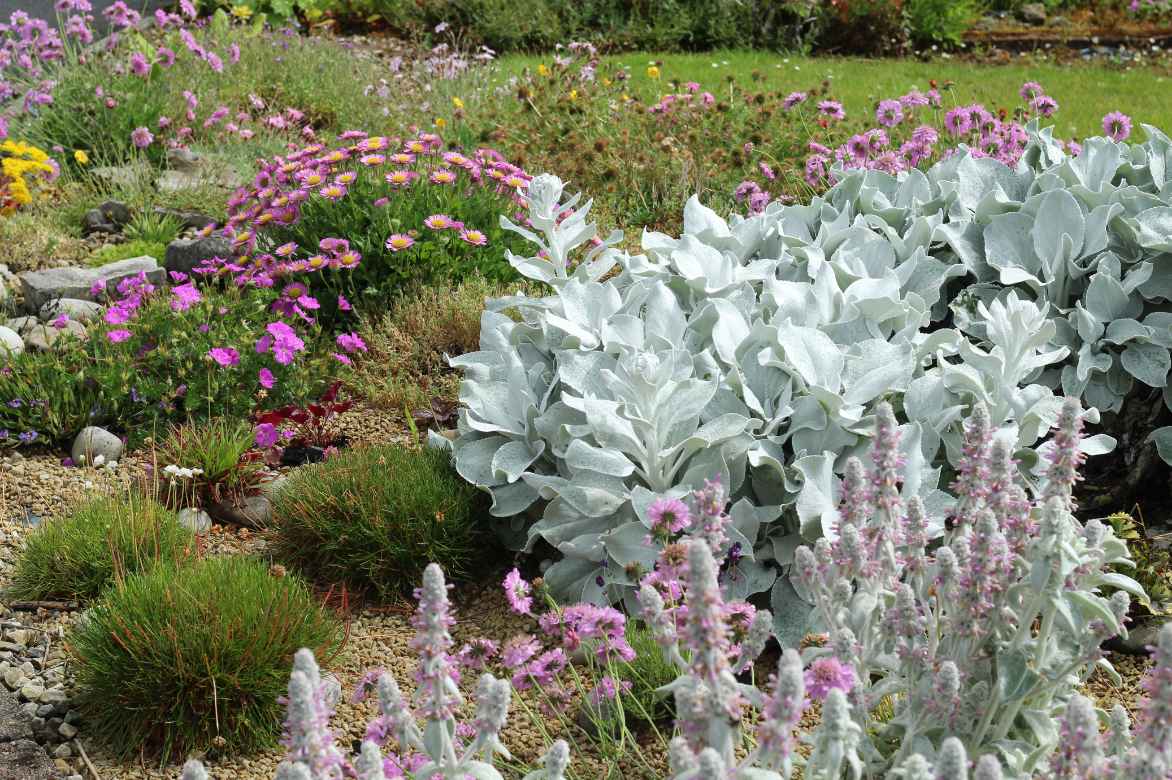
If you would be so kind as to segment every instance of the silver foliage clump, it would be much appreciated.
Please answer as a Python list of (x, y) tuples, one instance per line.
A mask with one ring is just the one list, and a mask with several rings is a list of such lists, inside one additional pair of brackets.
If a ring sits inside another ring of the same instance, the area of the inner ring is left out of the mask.
[[(793, 601), (786, 570), (799, 543), (815, 541), (836, 521), (841, 475), (850, 456), (866, 457), (877, 402), (887, 398), (900, 406), (907, 473), (902, 490), (943, 515), (950, 499), (940, 488), (941, 470), (960, 456), (962, 417), (977, 403), (984, 403), (994, 427), (1005, 432), (1030, 484), (1044, 460), (1042, 438), (1059, 416), (1059, 389), (1097, 399), (1094, 377), (1075, 387), (1062, 379), (1079, 368), (1068, 322), (1082, 289), (1096, 302), (1115, 258), (1130, 257), (1150, 281), (1123, 287), (1128, 301), (1156, 301), (1156, 266), (1140, 257), (1159, 250), (1146, 237), (1127, 254), (1117, 242), (1099, 248), (1085, 226), (1058, 299), (1057, 285), (993, 271), (1009, 256), (995, 251), (1001, 216), (1035, 214), (1056, 192), (1128, 200), (1105, 226), (1148, 224), (1157, 214), (1130, 217), (1126, 208), (1158, 211), (1152, 190), (1167, 190), (1160, 135), (1142, 147), (1127, 147), (1129, 185), (1119, 181), (1118, 166), (1100, 174), (1112, 184), (1087, 185), (1089, 161), (1100, 159), (1102, 144), (1090, 141), (1086, 158), (1065, 159), (1041, 132), (1017, 169), (961, 154), (931, 168), (895, 177), (872, 171), (846, 172), (834, 188), (808, 205), (772, 205), (759, 215), (723, 220), (692, 197), (685, 206), (683, 236), (644, 233), (642, 255), (616, 250), (617, 234), (601, 242), (577, 196), (565, 199), (563, 182), (550, 174), (535, 178), (527, 195), (532, 230), (501, 220), (538, 246), (533, 257), (508, 256), (519, 273), (552, 286), (549, 297), (514, 296), (492, 301), (483, 317), (480, 350), (451, 360), (464, 374), (455, 461), (461, 476), (491, 493), (502, 533), (513, 548), (529, 550), (541, 538), (561, 552), (545, 579), (560, 598), (601, 602), (630, 598), (640, 575), (652, 567), (656, 550), (644, 544), (648, 506), (659, 497), (679, 498), (716, 474), (730, 492), (738, 557), (721, 581), (735, 599), (772, 588), (775, 607)], [(1071, 240), (1045, 233), (1057, 225), (1050, 205), (1031, 228), (1033, 250), (1044, 255)], [(1156, 344), (1171, 324), (1145, 314), (1134, 339)], [(1082, 442), (1087, 453), (1107, 452), (1115, 441), (1101, 434)], [(1083, 413), (1090, 423), (1100, 419), (1093, 403)], [(951, 307), (957, 328), (940, 328)], [(1126, 382), (1113, 373), (1108, 384), (1125, 391)], [(943, 294), (964, 287), (951, 301)]]

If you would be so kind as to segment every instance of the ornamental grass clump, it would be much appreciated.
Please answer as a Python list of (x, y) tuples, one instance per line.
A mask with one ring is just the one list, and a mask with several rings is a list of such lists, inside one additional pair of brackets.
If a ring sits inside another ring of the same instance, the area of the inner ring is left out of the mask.
[(164, 763), (194, 750), (225, 754), (253, 751), (274, 745), (281, 731), (280, 695), (284, 692), (289, 665), (297, 648), (308, 647), (329, 658), (339, 649), (342, 637), (340, 622), (297, 577), (273, 574), (265, 563), (240, 557), (210, 558), (186, 566), (162, 565), (118, 583), (88, 613), (69, 641), (76, 665), (77, 703), (85, 718), (87, 730), (123, 757), (146, 751)]
[(445, 151), (443, 139), (429, 132), (406, 138), (392, 138), (348, 130), (337, 147), (315, 144), (263, 163), (250, 186), (236, 191), (229, 201), (229, 219), (221, 232), (232, 240), (237, 257), (211, 259), (202, 270), (209, 275), (230, 274), (238, 284), (273, 287), (284, 292), (294, 305), (301, 296), (312, 296), (319, 304), (311, 314), (327, 325), (337, 325), (357, 303), (386, 300), (411, 284), (457, 280), (475, 273), (494, 281), (516, 278), (501, 257), (502, 249), (519, 244), (498, 225), (500, 213), (517, 210), (517, 193), (528, 187), (529, 175), (493, 150)]
[(263, 454), (253, 450), (255, 436), (252, 427), (244, 421), (219, 418), (202, 423), (187, 423), (172, 426), (163, 440), (152, 453), (152, 468), (160, 495), (174, 508), (196, 507), (238, 499), (259, 485), (264, 467)]
[(145, 571), (159, 563), (178, 565), (194, 553), (194, 536), (179, 524), (175, 515), (156, 500), (131, 492), (126, 494), (92, 499), (80, 504), (63, 517), (45, 521), (28, 537), (18, 559), (7, 594), (10, 598), (28, 600), (91, 600), (116, 580)]
[(414, 450), (395, 445), (381, 445), (341, 451), (324, 462), (295, 471), (275, 499), (273, 514), (277, 530), (276, 553), (280, 559), (289, 562), (313, 578), (330, 583), (344, 583), (383, 599), (409, 593), (429, 560), (441, 562), (454, 577), (468, 576), (484, 553), (476, 491), (460, 479), (451, 468), (449, 454), (432, 449)]

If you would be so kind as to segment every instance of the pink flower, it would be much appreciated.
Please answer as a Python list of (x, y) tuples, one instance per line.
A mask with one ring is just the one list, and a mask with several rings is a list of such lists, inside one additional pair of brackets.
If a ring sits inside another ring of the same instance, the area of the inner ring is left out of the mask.
[(876, 112), (876, 121), (881, 125), (888, 127), (893, 127), (899, 124), (904, 118), (902, 106), (898, 100), (882, 100), (878, 105)]
[(113, 330), (107, 332), (107, 338), (113, 343), (120, 343), (125, 341), (130, 338), (132, 334), (129, 330), (121, 329)]
[(148, 147), (154, 140), (154, 136), (146, 127), (140, 126), (131, 132), (131, 139), (135, 147), (142, 149)]
[(795, 91), (788, 94), (784, 99), (782, 103), (783, 109), (789, 110), (802, 103), (808, 99), (808, 93), (799, 91)]
[(222, 367), (229, 367), (238, 365), (240, 361), (240, 357), (238, 351), (233, 348), (216, 347), (211, 349), (207, 354), (213, 360)]
[(425, 227), (434, 230), (442, 230), (450, 227), (454, 224), (454, 220), (450, 216), (443, 214), (433, 214), (424, 219), (423, 223)]
[(473, 229), (465, 229), (459, 235), (460, 239), (473, 246), (483, 246), (487, 244), (487, 236), (481, 231)]
[(348, 333), (339, 334), (336, 339), (336, 343), (347, 353), (353, 353), (357, 351), (363, 352), (367, 351), (367, 346), (358, 334), (352, 332)]
[(1132, 128), (1132, 122), (1129, 116), (1118, 111), (1113, 111), (1103, 117), (1102, 124), (1104, 132), (1113, 140), (1117, 142), (1121, 142), (1125, 140), (1130, 136)]
[(1030, 81), (1024, 83), (1019, 90), (1019, 94), (1023, 100), (1031, 101), (1044, 94), (1044, 88), (1037, 82)]
[(258, 380), (261, 387), (267, 390), (272, 389), (275, 385), (275, 378), (271, 370), (267, 368), (261, 368), (258, 373)]
[(678, 533), (688, 527), (691, 522), (690, 510), (683, 501), (673, 498), (658, 498), (648, 507), (648, 518), (653, 533), (668, 535)]
[(352, 310), (352, 306), (344, 296), (338, 294), (337, 307), (339, 310), (344, 312), (348, 312)]
[(817, 106), (819, 113), (831, 119), (841, 120), (845, 118), (845, 112), (841, 103), (831, 100), (824, 100), (819, 102)]
[(399, 252), (410, 248), (416, 242), (410, 235), (396, 233), (392, 235), (386, 240), (386, 248), (393, 252)]
[(131, 55), (130, 62), (130, 66), (131, 72), (140, 77), (146, 77), (150, 72), (151, 67), (145, 56), (141, 52), (136, 52)]
[(804, 677), (806, 689), (812, 698), (823, 701), (831, 689), (838, 689), (845, 693), (850, 691), (856, 683), (855, 673), (852, 667), (842, 663), (836, 658), (827, 656), (815, 660), (805, 672)]
[(170, 304), (171, 308), (177, 312), (185, 311), (195, 304), (202, 300), (202, 296), (198, 289), (191, 282), (180, 286), (173, 287), (171, 291), (173, 298)]
[(267, 449), (275, 445), (278, 439), (278, 434), (274, 425), (270, 423), (261, 423), (256, 426), (255, 431), (255, 442), (257, 446), (263, 449)]
[(522, 578), (517, 568), (513, 568), (506, 576), (503, 582), (506, 597), (512, 610), (518, 614), (531, 615), (532, 599), (532, 589), (530, 584)]
[(347, 356), (343, 354), (339, 353), (332, 353), (332, 356), (338, 361), (343, 364), (348, 366), (352, 366), (353, 364), (352, 360)]

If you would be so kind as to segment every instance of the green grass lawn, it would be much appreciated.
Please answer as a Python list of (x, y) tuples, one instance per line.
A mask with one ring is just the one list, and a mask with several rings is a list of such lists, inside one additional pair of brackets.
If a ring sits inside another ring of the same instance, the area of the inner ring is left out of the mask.
[[(728, 51), (702, 54), (629, 53), (604, 58), (604, 62), (631, 66), (631, 90), (645, 99), (671, 89), (668, 81), (695, 81), (713, 93), (731, 77), (747, 88), (757, 73), (765, 89), (784, 91), (809, 89), (829, 79), (834, 96), (845, 104), (848, 114), (871, 110), (876, 101), (906, 93), (911, 88), (927, 89), (930, 80), (956, 83), (945, 97), (946, 106), (980, 101), (991, 107), (1011, 108), (1018, 103), (1017, 90), (1024, 81), (1039, 81), (1061, 106), (1053, 119), (1058, 137), (1079, 137), (1101, 134), (1101, 117), (1110, 111), (1120, 110), (1131, 115), (1137, 124), (1148, 123), (1172, 132), (1172, 100), (1167, 99), (1172, 80), (1166, 69), (1140, 68), (1126, 70), (1099, 64), (1063, 65), (1030, 61), (1022, 64), (988, 65), (956, 61), (870, 60), (866, 59), (788, 56), (756, 51)], [(552, 64), (549, 56), (516, 56), (503, 58), (498, 65), (508, 76), (541, 63)], [(647, 77), (645, 68), (653, 62), (660, 62), (661, 75), (658, 82)]]

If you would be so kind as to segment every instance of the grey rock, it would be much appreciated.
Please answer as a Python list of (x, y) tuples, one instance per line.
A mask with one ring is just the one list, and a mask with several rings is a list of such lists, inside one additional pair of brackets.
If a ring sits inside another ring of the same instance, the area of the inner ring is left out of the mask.
[(85, 323), (95, 321), (100, 318), (103, 312), (103, 306), (94, 301), (70, 298), (59, 298), (47, 302), (40, 308), (39, 315), (41, 320), (47, 322), (64, 313), (72, 320)]
[(240, 513), (255, 526), (263, 528), (268, 525), (272, 517), (272, 501), (264, 495), (253, 495), (245, 498), (240, 506)]
[(153, 257), (141, 256), (107, 264), (97, 268), (65, 267), (21, 273), (20, 278), (26, 308), (29, 313), (38, 312), (45, 303), (55, 298), (72, 298), (84, 300), (96, 300), (91, 290), (98, 281), (111, 289), (124, 279), (136, 277), (141, 273), (145, 273), (149, 281), (156, 285), (164, 283), (166, 274)]
[(104, 166), (93, 168), (90, 172), (93, 177), (108, 182), (116, 187), (127, 188), (132, 188), (140, 184), (149, 182), (150, 166), (145, 164), (136, 164), (123, 166)]
[(126, 204), (119, 201), (109, 200), (101, 204), (98, 208), (98, 210), (108, 222), (120, 228), (130, 222), (132, 218), (132, 211)]
[(64, 690), (58, 687), (46, 689), (41, 695), (39, 700), (44, 704), (59, 705), (63, 704), (68, 701), (68, 697)]
[(31, 739), (33, 735), (31, 721), (15, 694), (0, 690), (0, 743), (4, 743), (24, 739)]
[(1056, 28), (1067, 28), (1073, 26), (1073, 22), (1068, 17), (1059, 15), (1060, 16), (1051, 17), (1048, 21), (1048, 26)]
[(45, 691), (43, 685), (36, 681), (30, 681), (20, 688), (20, 693), (21, 697), (30, 702), (38, 702)]
[(52, 715), (55, 708), (52, 704), (42, 704), (37, 707), (37, 717), (46, 718), (50, 717)]
[(96, 209), (90, 209), (83, 215), (82, 222), (82, 232), (83, 236), (87, 236), (97, 234), (114, 234), (118, 232), (117, 226), (107, 220), (100, 210)]
[(187, 172), (196, 172), (200, 170), (203, 161), (199, 154), (189, 149), (183, 148), (174, 148), (168, 150), (166, 156), (168, 165), (172, 170)]
[(175, 271), (189, 274), (205, 260), (212, 257), (230, 258), (233, 254), (231, 242), (223, 236), (210, 236), (205, 238), (187, 239), (176, 239), (169, 244), (166, 250), (164, 266), (167, 271)]
[(7, 320), (5, 326), (15, 332), (22, 337), (28, 334), (32, 329), (40, 324), (39, 319), (35, 316), (26, 315)]
[(1021, 20), (1031, 25), (1040, 26), (1045, 24), (1047, 19), (1046, 7), (1045, 4), (1036, 2), (1023, 4), (1018, 11), (1018, 15)]
[(0, 326), (0, 365), (6, 364), (8, 360), (21, 354), (24, 350), (24, 343), (20, 335), (14, 330), (8, 327)]
[(123, 451), (123, 443), (119, 437), (102, 428), (95, 426), (88, 426), (81, 431), (74, 440), (71, 450), (71, 456), (75, 464), (93, 464), (98, 457), (102, 458), (103, 464), (118, 460), (121, 456)]
[(271, 500), (275, 498), (282, 489), (288, 484), (289, 478), (285, 475), (278, 475), (272, 479), (261, 483), (259, 487), (262, 495), (267, 497)]
[(72, 337), (77, 340), (84, 340), (87, 336), (86, 328), (82, 323), (71, 320), (64, 323), (63, 328), (48, 324), (41, 324), (34, 327), (24, 337), (25, 346), (30, 349), (42, 352), (50, 351), (58, 348)]
[(72, 757), (72, 750), (68, 744), (62, 743), (55, 748), (52, 755), (57, 758), (66, 759)]
[(1164, 616), (1150, 618), (1145, 622), (1130, 629), (1126, 639), (1120, 638), (1115, 639), (1115, 645), (1121, 652), (1131, 655), (1146, 655), (1150, 652), (1148, 648), (1156, 645), (1160, 631), (1165, 622), (1172, 622), (1172, 617)]
[(10, 742), (0, 743), (0, 780), (52, 780), (55, 776), (55, 768), (46, 752), (36, 743), (30, 739), (20, 739)]
[(58, 727), (59, 734), (66, 739), (73, 739), (78, 733), (78, 729), (71, 724), (63, 722)]
[(18, 690), (26, 681), (26, 675), (20, 668), (9, 668), (4, 671), (3, 678), (5, 685), (12, 690)]
[(9, 295), (7, 284), (4, 278), (0, 275), (0, 304), (4, 303), (8, 299)]
[(154, 213), (169, 216), (178, 220), (183, 228), (188, 229), (201, 229), (216, 222), (213, 218), (200, 212), (160, 207), (156, 207)]
[(210, 529), (212, 522), (210, 515), (204, 510), (196, 508), (183, 508), (177, 513), (178, 521), (181, 526), (190, 530), (197, 534), (202, 534), (207, 533)]

